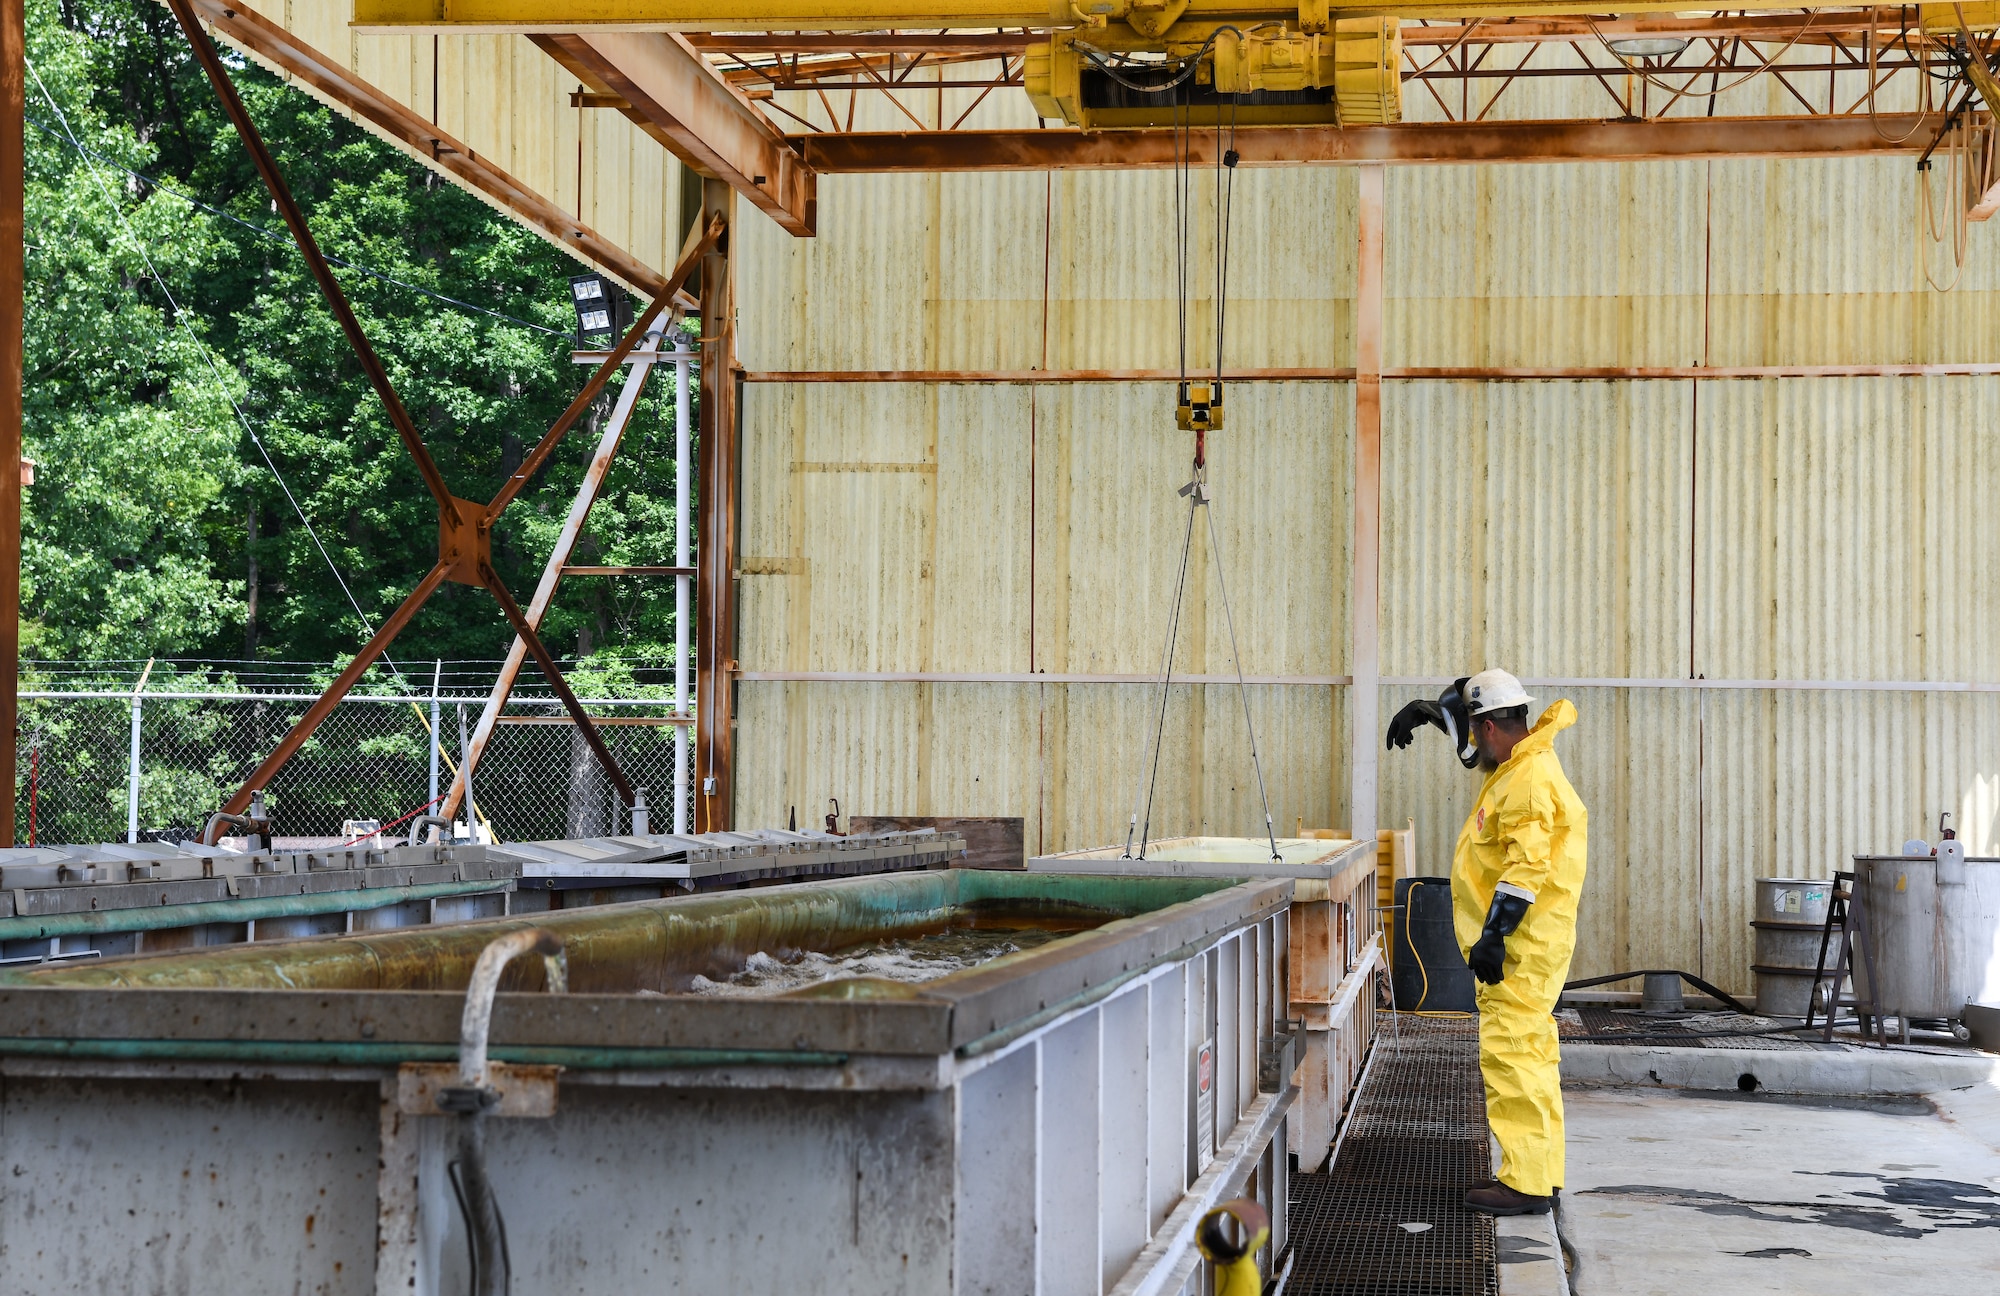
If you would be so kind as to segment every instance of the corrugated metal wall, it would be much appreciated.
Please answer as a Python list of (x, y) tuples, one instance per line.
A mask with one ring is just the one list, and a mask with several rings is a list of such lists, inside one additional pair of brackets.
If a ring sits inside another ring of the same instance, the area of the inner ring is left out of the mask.
[[(1890, 847), (1952, 809), (1975, 852), (2000, 851), (2000, 693), (1927, 690), (1923, 682), (2000, 681), (1985, 615), (2000, 587), (1989, 501), (2000, 488), (2000, 378), (1927, 377), (1615, 382), (1390, 381), (1384, 397), (1381, 662), (1386, 677), (1441, 677), (1502, 663), (1531, 678), (1887, 682), (1903, 688), (1542, 687), (1575, 700), (1582, 718), (1560, 749), (1594, 816), (1579, 973), (1671, 964), (1747, 989), (1749, 879), (1826, 871), (1852, 851)], [(741, 665), (748, 672), (1132, 675), (1156, 670), (1179, 560), (1187, 450), (1165, 384), (1079, 385), (751, 384), (745, 401)], [(2000, 234), (1976, 226), (1955, 292), (1924, 289), (1907, 159), (1404, 168), (1389, 175), (1385, 364), (1397, 366), (1767, 365), (2000, 361)], [(1067, 173), (823, 178), (819, 238), (796, 241), (759, 218), (738, 229), (740, 359), (749, 370), (1160, 367), (1179, 364), (1170, 176)], [(858, 813), (1023, 814), (1032, 848), (1052, 851), (1122, 839), (1159, 697), (1145, 684), (751, 679), (740, 685), (739, 821), (816, 819), (829, 795)], [(1278, 826), (1344, 823), (1347, 664), (1353, 391), (1339, 382), (1239, 385), (1211, 454), (1216, 518), (1246, 671), (1298, 681), (1249, 688)], [(678, 166), (618, 114), (570, 109), (563, 72), (521, 37), (357, 36), (333, 0), (260, 7), (656, 267), (677, 247)], [(1236, 176), (1226, 359), (1236, 367), (1351, 365), (1355, 177), (1293, 167)], [(1262, 824), (1236, 689), (1212, 682), (1173, 690), (1153, 812), (1154, 832), (1254, 833)], [(1380, 819), (1416, 818), (1427, 861), (1439, 871), (1474, 786), (1435, 743), (1383, 759)], [(1030, 125), (1019, 93), (946, 90), (856, 100), (855, 127)], [(1197, 546), (1176, 669), (1214, 678), (1233, 670), (1213, 561)], [(1601, 116), (1614, 105), (1596, 80), (1481, 82), (1489, 117)], [(1212, 364), (1211, 177), (1194, 186), (1189, 364)], [(1722, 114), (1797, 110), (1767, 77), (1719, 97)], [(1845, 74), (1810, 82), (1847, 106), (1862, 86)], [(1405, 98), (1413, 121), (1443, 115), (1414, 83)], [(1434, 685), (1385, 686), (1383, 714)], [(787, 106), (824, 117), (826, 102), (793, 95)], [(1576, 57), (1552, 44), (1531, 52), (1536, 64)]]
[(659, 271), (669, 270), (681, 243), (679, 162), (618, 112), (569, 107), (574, 79), (525, 37), (512, 35), (391, 35), (354, 33), (349, 27), (353, 7), (345, 0), (252, 0), (245, 8), (287, 29), (551, 201), (612, 242)]
[[(1715, 381), (1390, 381), (1384, 392), (1381, 658), (1385, 677), (1437, 677), (1501, 663), (1529, 677), (1593, 680), (2000, 681), (1981, 613), (1998, 590), (1982, 501), (2000, 487), (2000, 379), (1864, 377)], [(1182, 536), (1187, 447), (1163, 384), (1041, 386), (751, 385), (747, 402), (743, 669), (755, 672), (1140, 673), (1156, 670)], [(1922, 288), (1907, 159), (1407, 168), (1388, 177), (1386, 366), (1783, 365), (2000, 361), (2000, 239), (1978, 226), (1956, 291)], [(1537, 687), (1577, 702), (1582, 718), (1560, 747), (1592, 814), (1592, 860), (1577, 974), (1676, 965), (1747, 991), (1751, 878), (1828, 871), (1850, 852), (1891, 847), (1952, 809), (1976, 851), (2000, 850), (1999, 695), (1960, 691)], [(819, 240), (755, 230), (742, 273), (741, 345), (747, 369), (1167, 367), (1179, 356), (1169, 176), (1083, 174), (824, 179)], [(1140, 684), (751, 680), (742, 684), (738, 818), (748, 823), (821, 813), (830, 794), (855, 812), (1025, 815), (1031, 848), (1055, 850), (1122, 840), (1159, 694)], [(1240, 385), (1212, 454), (1219, 524), (1246, 670), (1258, 676), (1340, 676), (1347, 668), (1352, 389), (1342, 382)], [(1301, 168), (1237, 176), (1227, 360), (1246, 367), (1351, 365), (1355, 185), (1348, 172)], [(1154, 832), (1254, 833), (1262, 824), (1234, 687), (1176, 687), (1153, 811)], [(1346, 821), (1344, 687), (1272, 683), (1249, 691), (1279, 827)], [(1440, 872), (1476, 785), (1435, 743), (1382, 760), (1381, 822), (1416, 818), (1427, 861)], [(1230, 671), (1212, 564), (1198, 548), (1176, 670)], [(1523, 82), (1493, 115), (1546, 116), (1601, 88)], [(1205, 266), (1195, 271), (1191, 362), (1209, 364), (1212, 293)], [(1724, 96), (1723, 111), (1784, 111), (1759, 88)], [(1214, 203), (1196, 187), (1196, 247), (1207, 245)], [(1434, 685), (1384, 686), (1383, 714)]]

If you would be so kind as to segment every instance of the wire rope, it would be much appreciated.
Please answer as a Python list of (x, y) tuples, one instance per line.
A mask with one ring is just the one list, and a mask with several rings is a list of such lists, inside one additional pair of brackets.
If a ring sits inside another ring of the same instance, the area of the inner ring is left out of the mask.
[[(1170, 695), (1172, 665), (1177, 648), (1178, 628), (1185, 601), (1185, 586), (1196, 510), (1202, 502), (1202, 490), (1193, 482), (1181, 492), (1189, 497), (1189, 508), (1175, 594), (1170, 619), (1162, 673), (1159, 715), (1152, 746), (1152, 755), (1145, 793), (1144, 819), (1140, 834), (1139, 860), (1144, 860), (1150, 837), (1150, 820), (1156, 788), (1159, 762), (1164, 740), (1164, 723)], [(1127, 858), (1130, 850), (1130, 836), (1128, 831)]]
[[(331, 558), (312, 523), (274, 463), (266, 447), (231, 392), (210, 347), (193, 331), (189, 313), (181, 307), (153, 260), (144, 241), (139, 238), (123, 208), (117, 202), (101, 171), (83, 148), (65, 114), (41, 78), (35, 65), (24, 57), (25, 66), (75, 149), (85, 156), (94, 182), (133, 247), (139, 252), (149, 274), (173, 310), (178, 324), (202, 357), (218, 391), (231, 408), (305, 528), (314, 545), (371, 639), (376, 631), (335, 563)], [(380, 657), (406, 687), (401, 670), (385, 650)]]
[[(262, 226), (179, 191), (154, 177), (125, 166), (69, 139), (83, 156), (101, 163), (182, 202), (271, 240), (296, 248), (289, 234)], [(330, 263), (414, 292), (451, 306), (489, 316), (530, 330), (568, 339), (569, 333), (456, 298), (338, 256), (322, 252), (325, 259)], [(27, 121), (59, 142), (65, 138), (31, 116)]]
[(1242, 662), (1233, 621), (1233, 614), (1224, 576), (1225, 569), (1214, 519), (1212, 503), (1206, 512), (1211, 550), (1215, 557), (1215, 566), (1218, 586), (1222, 599), (1232, 658), (1236, 668), (1239, 696), (1242, 706), (1253, 766), (1255, 772), (1273, 861), (1281, 859), (1275, 840), (1275, 833), (1267, 790), (1262, 770)]
[[(1178, 492), (1188, 498), (1188, 513), (1161, 671), (1160, 702), (1151, 742), (1151, 757), (1140, 761), (1143, 788), (1136, 787), (1123, 858), (1131, 858), (1135, 828), (1139, 844), (1137, 859), (1145, 860), (1171, 690), (1171, 675), (1183, 610), (1196, 509), (1208, 508), (1206, 532), (1215, 567), (1255, 775), (1272, 859), (1280, 859), (1244, 672), (1224, 571), (1224, 562), (1208, 490), (1204, 428), (1198, 428), (1191, 479)], [(1214, 282), (1216, 316), (1213, 405), (1220, 406), (1226, 319), (1228, 256), (1235, 166), (1236, 96), (1232, 96), (1225, 149), (1223, 121), (1218, 111), (1216, 123)], [(1181, 384), (1187, 384), (1188, 266), (1192, 202), (1192, 110), (1177, 94), (1173, 105), (1176, 254)]]

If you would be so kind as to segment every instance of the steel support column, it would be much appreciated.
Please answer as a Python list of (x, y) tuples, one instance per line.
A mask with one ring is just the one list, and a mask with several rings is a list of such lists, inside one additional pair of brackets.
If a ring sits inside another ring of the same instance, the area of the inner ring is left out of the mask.
[[(591, 461), (523, 619), (536, 633), (562, 577), (577, 570), (566, 566), (611, 465), (651, 368), (666, 326), (657, 324), (658, 308), (648, 310), (621, 347), (600, 363), (599, 376), (608, 380), (608, 369), (638, 355)], [(517, 634), (494, 684), (440, 815), (454, 816), (463, 800), (466, 783), (484, 752), (528, 655), (539, 652), (538, 645)], [(705, 215), (689, 229), (675, 266), (665, 282), (666, 292), (675, 295), (724, 233), (722, 222)], [(489, 516), (496, 516), (539, 467), (554, 442), (552, 433), (528, 458), (489, 508)], [(562, 429), (583, 411), (587, 398), (580, 396), (556, 427)], [(643, 328), (648, 345), (642, 354), (633, 345)], [(585, 389), (588, 399), (595, 399), (602, 382)], [(625, 790), (622, 774), (612, 771), (614, 784)], [(563, 692), (561, 680), (551, 678), (551, 686)]]
[[(637, 351), (619, 398), (605, 426), (524, 616), (529, 624), (539, 629), (612, 463), (654, 363), (650, 353), (657, 349), (659, 332), (652, 333), (643, 352)], [(449, 819), (457, 813), (469, 779), (486, 750), (495, 727), (528, 656), (528, 643), (518, 635), (511, 645), (469, 739), (451, 789), (438, 813)]]
[(1379, 679), (1379, 548), (1385, 167), (1371, 164), (1359, 172), (1355, 353), (1356, 367), (1353, 451), (1353, 517), (1350, 675), (1348, 715), (1350, 732), (1350, 835), (1357, 841), (1373, 841), (1376, 830), (1378, 781)]
[[(696, 832), (725, 831), (733, 825), (733, 717), (735, 660), (737, 449), (733, 266), (735, 241), (732, 237), (707, 257), (702, 266), (699, 444), (696, 785)], [(732, 221), (735, 195), (726, 182), (710, 179), (703, 182), (703, 220), (717, 214)]]
[(0, 835), (0, 847), (14, 845), (17, 742), (20, 574), (24, 268), (24, 163), (25, 49), (24, 0), (0, 0)]
[[(224, 814), (240, 814), (339, 703), (439, 586), (449, 580), (486, 587), (539, 666), (629, 806), (633, 791), (538, 636), (491, 565), (488, 540), (492, 523), (528, 482), (669, 302), (666, 291), (656, 296), (604, 363), (489, 502), (483, 505), (453, 496), (310, 230), (302, 212), (250, 116), (190, 0), (166, 0), (187, 39), (358, 360), (439, 509), (439, 558), (434, 567), (223, 807)], [(719, 228), (706, 226), (708, 243), (719, 234)]]

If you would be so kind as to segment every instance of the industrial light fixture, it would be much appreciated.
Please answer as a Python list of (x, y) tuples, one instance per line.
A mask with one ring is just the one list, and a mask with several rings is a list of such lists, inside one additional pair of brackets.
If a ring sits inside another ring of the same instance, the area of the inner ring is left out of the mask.
[(630, 300), (622, 288), (605, 276), (595, 273), (572, 277), (570, 283), (577, 324), (577, 335), (580, 342), (611, 342), (632, 325), (633, 317)]
[[(1607, 39), (1605, 43), (1612, 52), (1622, 58), (1673, 57), (1682, 52), (1690, 43), (1689, 39), (1657, 34), (1649, 35), (1633, 34), (1625, 36)], [(1620, 21), (1636, 20), (1648, 16), (1640, 13), (1619, 13), (1614, 16)]]

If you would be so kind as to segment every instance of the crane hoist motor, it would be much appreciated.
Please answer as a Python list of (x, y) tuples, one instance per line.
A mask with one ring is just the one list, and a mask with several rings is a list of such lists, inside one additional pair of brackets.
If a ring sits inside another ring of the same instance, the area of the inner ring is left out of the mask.
[[(1387, 124), (1401, 120), (1399, 23), (1395, 18), (1328, 19), (1323, 6), (1315, 19), (1304, 7), (1298, 21), (1234, 24), (1176, 21), (1186, 2), (1150, 10), (1126, 0), (1097, 0), (1096, 24), (1052, 32), (1048, 41), (1027, 47), (1024, 86), (1039, 115), (1085, 129), (1207, 125)], [(1193, 61), (1193, 76), (1180, 77)]]

